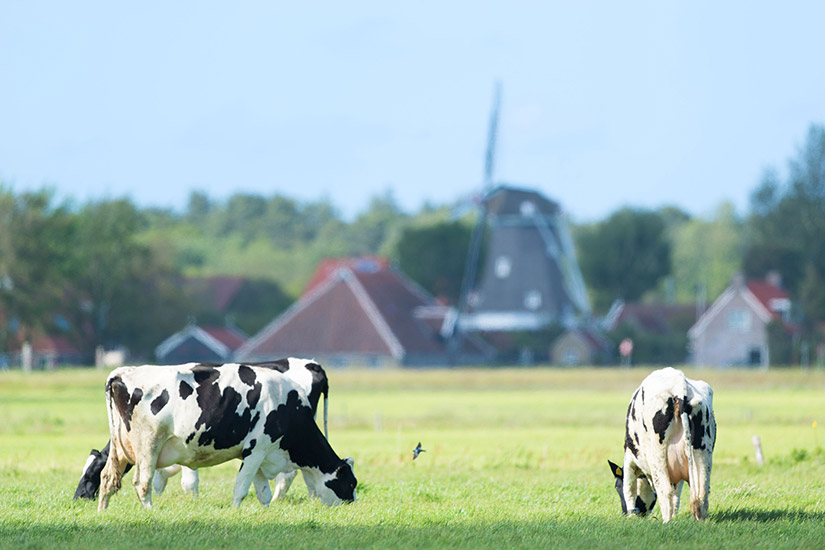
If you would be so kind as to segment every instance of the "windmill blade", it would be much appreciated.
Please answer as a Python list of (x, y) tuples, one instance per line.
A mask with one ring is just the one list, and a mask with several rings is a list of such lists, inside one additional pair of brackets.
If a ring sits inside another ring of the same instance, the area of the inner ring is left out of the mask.
[(496, 143), (497, 139), (499, 114), (501, 93), (501, 86), (500, 81), (496, 81), (494, 89), (494, 96), (488, 129), (488, 139), (485, 157), (484, 176), (484, 195), (492, 188), (494, 168)]

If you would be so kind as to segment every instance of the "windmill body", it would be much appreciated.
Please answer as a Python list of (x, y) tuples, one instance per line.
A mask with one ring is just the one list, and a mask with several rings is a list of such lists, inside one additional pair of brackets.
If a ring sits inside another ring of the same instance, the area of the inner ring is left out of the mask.
[[(486, 234), (483, 265), (468, 266), (468, 274), (456, 325), (461, 332), (484, 331), (524, 331), (537, 330), (552, 324), (574, 325), (590, 314), (590, 306), (568, 233), (566, 221), (558, 204), (535, 191), (499, 185), (484, 197), (483, 213), (478, 222), (482, 227), (475, 233)], [(474, 246), (481, 246), (480, 240)]]

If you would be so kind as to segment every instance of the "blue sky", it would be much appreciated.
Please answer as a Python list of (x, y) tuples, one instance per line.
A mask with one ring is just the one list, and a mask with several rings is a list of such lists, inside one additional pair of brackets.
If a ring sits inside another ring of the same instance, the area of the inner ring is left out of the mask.
[(426, 201), (441, 205), (469, 195), (481, 188), (488, 119), (496, 79), (503, 89), (495, 179), (538, 189), (561, 203), (575, 222), (599, 220), (623, 206), (651, 207), (677, 205), (696, 215), (709, 215), (722, 201), (731, 200), (742, 214), (766, 167), (783, 173), (813, 124), (825, 124), (825, 2), (593, 2), (275, 2), (151, 2), (15, 1), (0, 2), (0, 181), (16, 191), (52, 186), (60, 196), (80, 201), (127, 196), (139, 204), (183, 208), (192, 189), (222, 200), (235, 192), (280, 193), (302, 200), (331, 199), (348, 218), (365, 209), (371, 197), (391, 189), (402, 207), (413, 212)]

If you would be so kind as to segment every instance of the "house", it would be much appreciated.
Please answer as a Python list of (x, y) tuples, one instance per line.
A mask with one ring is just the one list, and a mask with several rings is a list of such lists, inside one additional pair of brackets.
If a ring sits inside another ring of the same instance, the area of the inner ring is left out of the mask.
[(688, 332), (693, 363), (698, 366), (730, 366), (739, 365), (767, 367), (771, 363), (768, 330), (770, 322), (778, 322), (788, 329), (791, 300), (788, 293), (782, 288), (780, 276), (772, 272), (763, 280), (746, 280), (738, 274), (731, 284), (701, 316)]
[(208, 326), (200, 327), (191, 322), (185, 328), (169, 337), (156, 347), (155, 353), (158, 361), (162, 363), (173, 364), (192, 362), (223, 362), (231, 360), (236, 350), (245, 342), (247, 337), (237, 328), (230, 326)]
[[(439, 330), (450, 311), (383, 258), (359, 257), (327, 260), (319, 265), (299, 300), (249, 340), (236, 352), (235, 359), (241, 361), (262, 361), (285, 356), (311, 357), (330, 365), (405, 366), (441, 365), (450, 363), (448, 345)], [(484, 352), (483, 344), (474, 339), (463, 344), (480, 358)]]

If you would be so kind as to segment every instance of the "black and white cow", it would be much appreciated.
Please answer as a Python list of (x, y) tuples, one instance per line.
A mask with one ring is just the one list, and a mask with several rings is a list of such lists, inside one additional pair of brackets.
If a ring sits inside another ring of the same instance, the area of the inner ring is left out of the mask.
[[(328, 410), (327, 406), (329, 387), (327, 375), (322, 367), (316, 361), (289, 357), (273, 361), (256, 363), (246, 363), (247, 365), (276, 370), (289, 376), (299, 384), (308, 397), (314, 415), (317, 414), (321, 394), (324, 398), (324, 434), (328, 438), (327, 421)], [(110, 444), (108, 441), (104, 448), (99, 451), (93, 448), (84, 466), (79, 484), (74, 495), (74, 499), (82, 498), (92, 500), (96, 498), (100, 484), (100, 475), (108, 457)], [(181, 486), (184, 492), (196, 497), (198, 493), (199, 477), (197, 471), (180, 465), (173, 465), (157, 470), (153, 480), (153, 487), (156, 494), (160, 495), (164, 490), (169, 479), (180, 472), (181, 476)], [(281, 472), (276, 478), (274, 498), (282, 499), (286, 494), (297, 473), (296, 470)], [(311, 487), (307, 484), (310, 496), (314, 496)], [(128, 465), (126, 471), (127, 473), (132, 465)], [(268, 482), (265, 490), (269, 492)]]
[(630, 515), (644, 515), (652, 509), (658, 496), (663, 522), (671, 520), (677, 512), (683, 482), (687, 481), (690, 487), (690, 506), (693, 517), (701, 521), (707, 516), (713, 453), (716, 437), (716, 425), (712, 405), (713, 391), (705, 381), (688, 379), (681, 371), (669, 367), (653, 372), (645, 378), (632, 397), (627, 412), (624, 463), (623, 468), (609, 462), (620, 498), (623, 513)]
[(106, 392), (111, 441), (109, 456), (101, 476), (99, 511), (106, 509), (109, 499), (119, 488), (127, 463), (135, 464), (133, 480), (139, 499), (146, 508), (151, 508), (151, 483), (156, 469), (178, 463), (193, 469), (218, 464), (237, 458), (243, 460), (235, 482), (233, 505), (238, 506), (254, 482), (259, 500), (266, 506), (271, 498), (266, 481), (283, 471), (301, 469), (308, 483), (325, 505), (355, 500), (356, 479), (353, 473), (351, 459), (342, 460), (334, 452), (316, 424), (308, 399), (301, 386), (290, 377), (270, 368), (240, 364), (214, 365), (189, 365), (124, 367), (112, 371), (107, 380)]

